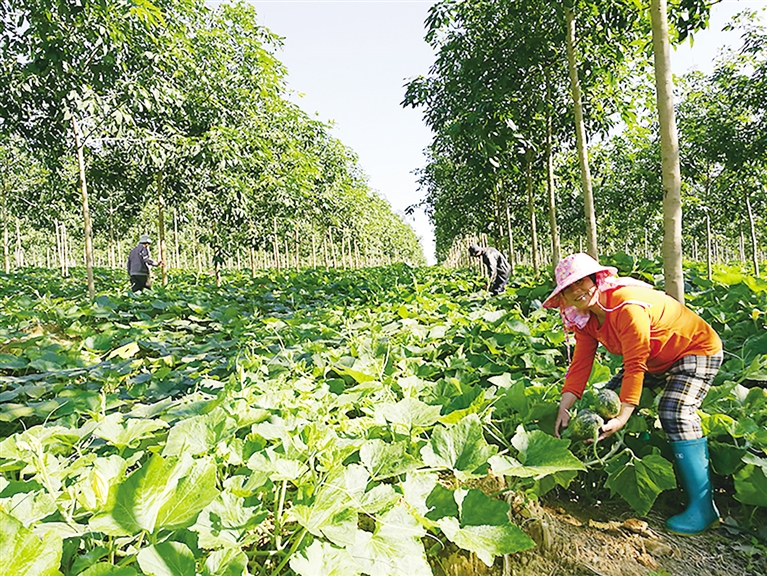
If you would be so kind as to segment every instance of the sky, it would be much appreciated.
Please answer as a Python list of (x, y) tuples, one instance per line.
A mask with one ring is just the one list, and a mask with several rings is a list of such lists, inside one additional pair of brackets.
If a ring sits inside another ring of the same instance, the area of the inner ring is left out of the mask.
[[(333, 123), (332, 134), (358, 155), (360, 167), (369, 178), (369, 185), (389, 201), (395, 211), (401, 212), (422, 199), (423, 193), (418, 190), (416, 170), (425, 165), (424, 150), (431, 141), (431, 132), (422, 121), (422, 109), (402, 108), (406, 82), (420, 75), (427, 75), (435, 55), (423, 38), (425, 33), (424, 22), (434, 0), (249, 0), (256, 8), (260, 23), (283, 38), (283, 46), (275, 55), (288, 69), (287, 85), (293, 92), (292, 98), (305, 112), (322, 121)], [(720, 31), (734, 14), (746, 8), (758, 9), (767, 7), (767, 0), (725, 0), (713, 7), (709, 29), (696, 34), (692, 45), (686, 44), (671, 53), (673, 73), (682, 74), (692, 69), (709, 72), (722, 45), (738, 45), (738, 33)], [(428, 264), (435, 263), (434, 232), (423, 211), (406, 218), (420, 238)]]

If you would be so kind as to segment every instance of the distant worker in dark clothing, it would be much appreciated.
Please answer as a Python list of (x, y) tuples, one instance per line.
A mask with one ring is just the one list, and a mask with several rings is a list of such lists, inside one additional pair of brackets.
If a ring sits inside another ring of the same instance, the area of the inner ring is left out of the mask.
[(150, 270), (149, 267), (162, 265), (162, 262), (155, 261), (151, 259), (148, 246), (151, 242), (149, 235), (144, 234), (140, 236), (138, 245), (131, 250), (127, 262), (127, 269), (130, 280), (131, 288), (133, 292), (141, 291), (149, 285)]
[(511, 269), (509, 262), (503, 254), (495, 248), (491, 247), (481, 247), (478, 245), (471, 245), (468, 249), (470, 256), (475, 257), (481, 256), (488, 273), (488, 282), (486, 288), (493, 295), (504, 293)]

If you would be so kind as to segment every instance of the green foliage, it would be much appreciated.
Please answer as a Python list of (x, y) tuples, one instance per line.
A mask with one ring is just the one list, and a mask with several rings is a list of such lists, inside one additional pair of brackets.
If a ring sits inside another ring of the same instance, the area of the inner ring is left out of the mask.
[[(505, 488), (536, 498), (577, 478), (604, 481), (604, 486), (645, 515), (661, 491), (675, 488), (673, 466), (662, 456), (665, 441), (650, 398), (619, 434), (589, 447), (551, 436), (566, 359), (556, 313), (531, 305), (537, 294), (530, 279), (516, 278), (505, 295), (489, 300), (477, 295), (478, 281), (472, 271), (398, 266), (352, 271), (320, 270), (227, 277), (221, 287), (199, 283), (194, 275), (174, 274), (169, 289), (158, 288), (139, 295), (126, 292), (123, 278), (99, 271), (102, 285), (111, 287), (91, 302), (83, 293), (81, 278), (64, 279), (41, 269), (8, 277), (0, 294), (3, 345), (0, 372), (0, 542), (4, 572), (76, 575), (200, 574), (243, 576), (257, 571), (301, 574), (431, 574), (428, 559), (434, 539), (451, 542), (491, 564), (497, 556), (530, 548), (534, 543), (508, 519), (506, 502), (477, 488), (488, 473), (505, 478)], [(751, 377), (760, 376), (765, 356), (750, 338), (763, 336), (765, 315), (767, 291), (747, 276), (723, 269), (710, 284), (690, 269), (690, 305), (716, 323), (731, 357), (702, 408), (716, 475), (733, 477), (734, 496), (746, 506), (764, 506), (764, 460), (767, 455), (767, 396)], [(654, 263), (637, 263), (616, 254), (614, 261), (652, 276)], [(609, 372), (612, 360), (600, 355), (599, 369)]]
[[(95, 249), (111, 258), (118, 239), (146, 232), (147, 221), (169, 224), (172, 210), (175, 241), (180, 233), (190, 260), (207, 246), (211, 266), (218, 270), (240, 252), (283, 253), (275, 267), (316, 265), (317, 253), (330, 251), (335, 266), (340, 251), (342, 267), (359, 261), (425, 263), (423, 251), (411, 226), (367, 183), (353, 151), (331, 136), (329, 126), (312, 118), (290, 102), (282, 63), (274, 56), (281, 40), (260, 24), (255, 8), (243, 2), (210, 6), (198, 0), (146, 2), (118, 1), (107, 4), (71, 4), (25, 1), (0, 4), (0, 52), (6, 65), (0, 71), (0, 219), (8, 227), (15, 216), (20, 224), (18, 256), (45, 263), (60, 249), (63, 222), (76, 242), (90, 243), (82, 224), (84, 196), (75, 182), (87, 183)], [(292, 254), (290, 263), (283, 249), (289, 241)], [(82, 141), (77, 145), (74, 138), (76, 125)], [(6, 253), (6, 272), (11, 265)]]

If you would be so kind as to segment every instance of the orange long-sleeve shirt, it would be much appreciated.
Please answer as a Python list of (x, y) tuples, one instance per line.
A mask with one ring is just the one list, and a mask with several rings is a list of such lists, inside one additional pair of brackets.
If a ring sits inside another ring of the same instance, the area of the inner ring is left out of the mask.
[(662, 292), (642, 287), (626, 286), (607, 292), (605, 308), (617, 310), (606, 312), (606, 318), (601, 328), (594, 314), (583, 329), (575, 329), (576, 343), (573, 357), (562, 392), (571, 392), (580, 398), (583, 392), (592, 369), (597, 346), (601, 342), (609, 352), (623, 356), (624, 370), (620, 396), (622, 402), (638, 405), (645, 372), (660, 373), (667, 371), (674, 362), (687, 355), (712, 355), (722, 350), (722, 344), (718, 335), (706, 322), (685, 306)]

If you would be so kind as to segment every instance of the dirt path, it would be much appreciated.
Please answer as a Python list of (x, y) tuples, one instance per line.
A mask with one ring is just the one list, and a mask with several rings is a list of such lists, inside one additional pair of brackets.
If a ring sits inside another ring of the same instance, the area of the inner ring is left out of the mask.
[(512, 502), (514, 521), (539, 544), (534, 549), (500, 559), (490, 568), (472, 555), (457, 549), (447, 551), (435, 567), (435, 574), (442, 576), (767, 576), (767, 547), (757, 542), (752, 535), (721, 526), (694, 537), (679, 536), (664, 530), (665, 514), (653, 510), (647, 518), (637, 519), (629, 507), (618, 503), (596, 507), (548, 499), (543, 504)]

